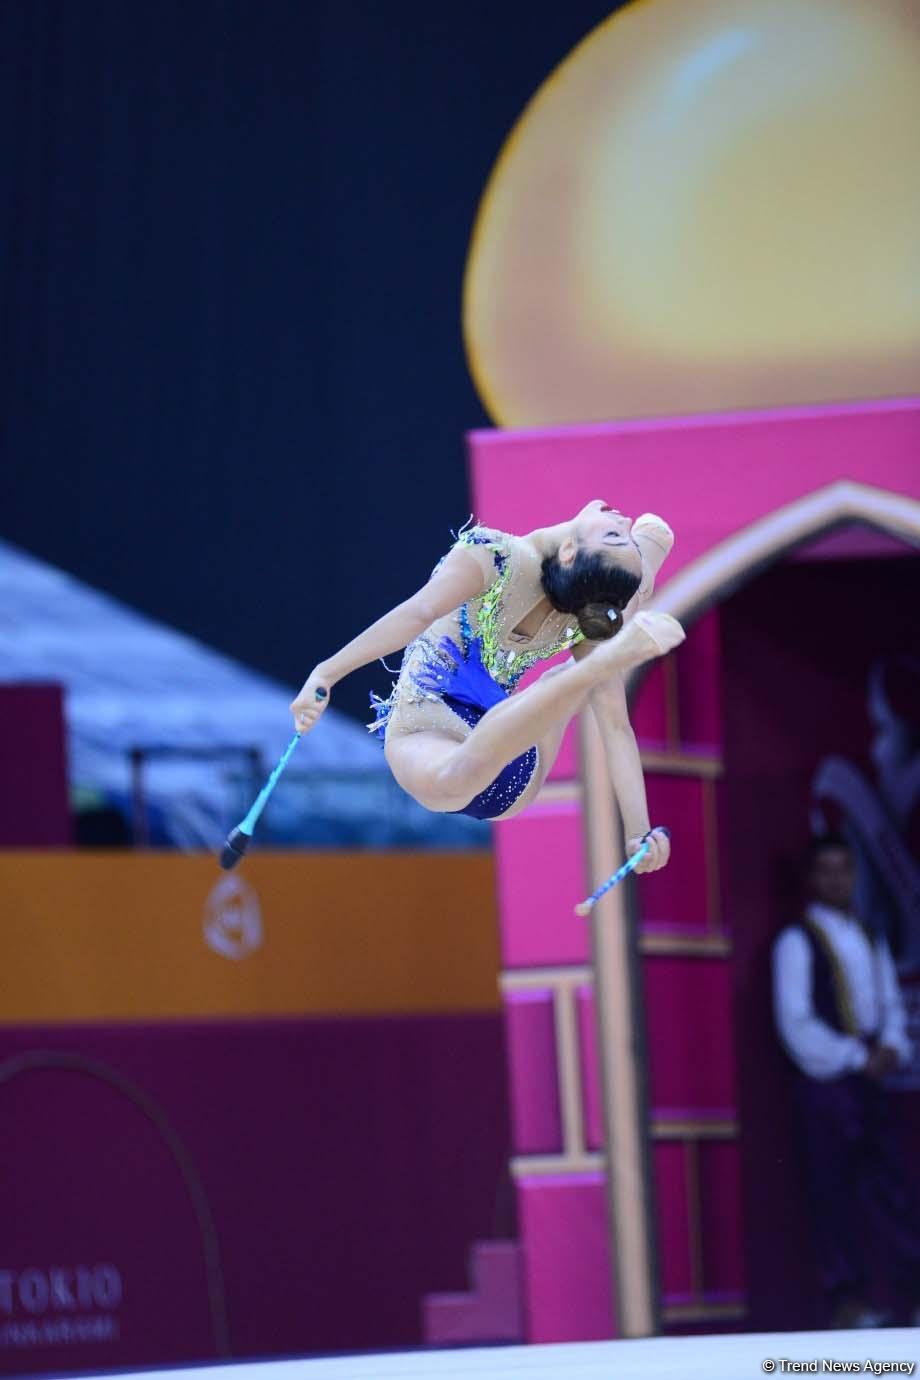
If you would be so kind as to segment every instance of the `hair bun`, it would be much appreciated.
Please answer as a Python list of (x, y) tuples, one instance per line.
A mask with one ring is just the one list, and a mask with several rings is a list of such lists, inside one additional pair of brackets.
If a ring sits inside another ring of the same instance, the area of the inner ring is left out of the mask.
[(622, 611), (605, 602), (593, 602), (585, 605), (577, 611), (576, 617), (580, 628), (586, 639), (594, 641), (605, 640), (615, 635), (623, 625)]

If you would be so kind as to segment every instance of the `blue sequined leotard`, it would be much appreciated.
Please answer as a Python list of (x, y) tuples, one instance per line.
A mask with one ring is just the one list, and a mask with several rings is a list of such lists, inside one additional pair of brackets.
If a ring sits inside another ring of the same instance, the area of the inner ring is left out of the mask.
[[(371, 695), (376, 717), (370, 729), (383, 737), (396, 716), (401, 720), (401, 731), (412, 731), (429, 725), (411, 723), (410, 707), (441, 706), (472, 729), (489, 709), (510, 696), (529, 667), (575, 645), (583, 636), (566, 615), (553, 612), (546, 618), (536, 638), (523, 637), (511, 631), (526, 608), (516, 608), (515, 585), (522, 587), (525, 606), (531, 603), (540, 565), (518, 537), (474, 525), (460, 532), (456, 545), (484, 547), (491, 552), (495, 575), (487, 590), (458, 609), (453, 636), (442, 628), (443, 619), (406, 649), (398, 680), (386, 701)], [(535, 745), (506, 765), (486, 789), (458, 812), (482, 819), (496, 819), (512, 807), (528, 786), (537, 767), (538, 751)], [(516, 639), (518, 646), (506, 645)]]

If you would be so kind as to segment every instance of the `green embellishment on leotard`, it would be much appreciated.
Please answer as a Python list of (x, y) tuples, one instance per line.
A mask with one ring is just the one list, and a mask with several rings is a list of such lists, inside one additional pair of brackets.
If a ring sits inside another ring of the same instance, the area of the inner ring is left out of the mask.
[(476, 626), (474, 631), (470, 623), (468, 603), (461, 610), (461, 627), (465, 641), (474, 633), (482, 640), (482, 660), (491, 677), (511, 692), (526, 672), (540, 661), (546, 660), (584, 640), (584, 635), (579, 628), (571, 637), (565, 636), (546, 647), (530, 648), (519, 652), (502, 650), (499, 630), (503, 597), (512, 573), (510, 557), (506, 544), (490, 536), (479, 525), (464, 529), (458, 534), (457, 545), (464, 546), (482, 545), (493, 553), (497, 569), (496, 579), (478, 599), (469, 602), (475, 606)]

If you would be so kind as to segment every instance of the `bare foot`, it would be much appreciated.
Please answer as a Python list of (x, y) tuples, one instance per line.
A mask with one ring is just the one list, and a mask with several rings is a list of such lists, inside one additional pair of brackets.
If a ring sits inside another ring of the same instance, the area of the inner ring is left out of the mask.
[(653, 644), (654, 650), (642, 659), (648, 659), (648, 655), (664, 655), (678, 646), (686, 639), (686, 633), (677, 619), (666, 613), (648, 610), (637, 613), (631, 621), (632, 625), (641, 629), (647, 640)]
[(638, 665), (654, 657), (661, 656), (672, 650), (685, 640), (686, 634), (678, 621), (669, 614), (645, 610), (637, 613), (615, 637), (599, 645), (592, 655), (598, 657), (598, 663), (605, 660), (609, 667), (621, 670)]

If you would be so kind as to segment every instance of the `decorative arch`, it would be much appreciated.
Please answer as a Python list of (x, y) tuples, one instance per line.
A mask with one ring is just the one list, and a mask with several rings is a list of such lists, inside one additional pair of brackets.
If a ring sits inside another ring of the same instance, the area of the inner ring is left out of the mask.
[(654, 605), (682, 620), (696, 617), (792, 549), (846, 523), (858, 520), (920, 548), (920, 500), (898, 493), (849, 480), (840, 480), (784, 505), (729, 536), (698, 557), (661, 586)]
[[(619, 824), (603, 751), (591, 716), (581, 716), (581, 769), (573, 752), (562, 762), (545, 803), (496, 829), (505, 1001), (512, 1037), (509, 1062), (515, 1110), (514, 1173), (529, 1272), (525, 1285), (528, 1337), (539, 1341), (646, 1335), (677, 1315), (659, 1292), (652, 1133), (644, 1063), (643, 977), (666, 962), (682, 973), (695, 1002), (706, 1001), (707, 1016), (728, 1030), (732, 1016), (724, 983), (715, 996), (698, 982), (700, 947), (643, 948), (627, 889), (613, 888), (595, 907), (588, 927), (572, 930), (570, 900), (586, 881), (593, 888), (620, 865)], [(815, 406), (636, 419), (528, 430), (475, 432), (470, 437), (473, 507), (482, 520), (509, 531), (528, 531), (552, 523), (596, 495), (632, 514), (658, 507), (678, 535), (653, 603), (688, 623), (789, 551), (848, 522), (861, 522), (920, 548), (920, 398), (892, 397)], [(679, 756), (656, 763), (659, 774), (697, 778), (708, 799), (717, 761)], [(733, 1316), (726, 1301), (706, 1301), (702, 1267), (696, 1271), (703, 1312), (678, 1308), (681, 1319), (702, 1322)], [(739, 1207), (729, 1175), (715, 1192), (722, 1218), (740, 1232)], [(690, 1080), (679, 1076), (674, 1107), (695, 1107)], [(694, 1127), (683, 1128), (687, 1164), (698, 1159)], [(729, 961), (729, 947), (706, 949), (712, 963)], [(688, 1226), (677, 1250), (699, 1253)], [(553, 868), (533, 871), (532, 857), (553, 857)], [(560, 1252), (582, 1272), (559, 1270)], [(550, 1054), (537, 1054), (536, 1028)], [(724, 1138), (740, 1138), (733, 1123)]]
[[(655, 1249), (648, 1166), (644, 1150), (644, 1095), (633, 1051), (636, 1013), (642, 1010), (635, 918), (622, 891), (606, 895), (593, 914), (592, 960), (599, 1026), (605, 1051), (604, 1094), (606, 1104), (610, 1199), (617, 1230), (611, 1233), (611, 1254), (617, 1262), (618, 1304), (633, 1336), (659, 1328), (654, 1292)], [(860, 521), (920, 549), (920, 499), (852, 480), (838, 480), (783, 504), (722, 539), (680, 569), (657, 589), (653, 606), (689, 623), (795, 548), (849, 522)], [(593, 878), (603, 878), (619, 864), (620, 819), (603, 762), (603, 748), (592, 720), (585, 715), (582, 725), (582, 767), (585, 843)], [(647, 665), (630, 676), (628, 691), (631, 700), (640, 688)]]

